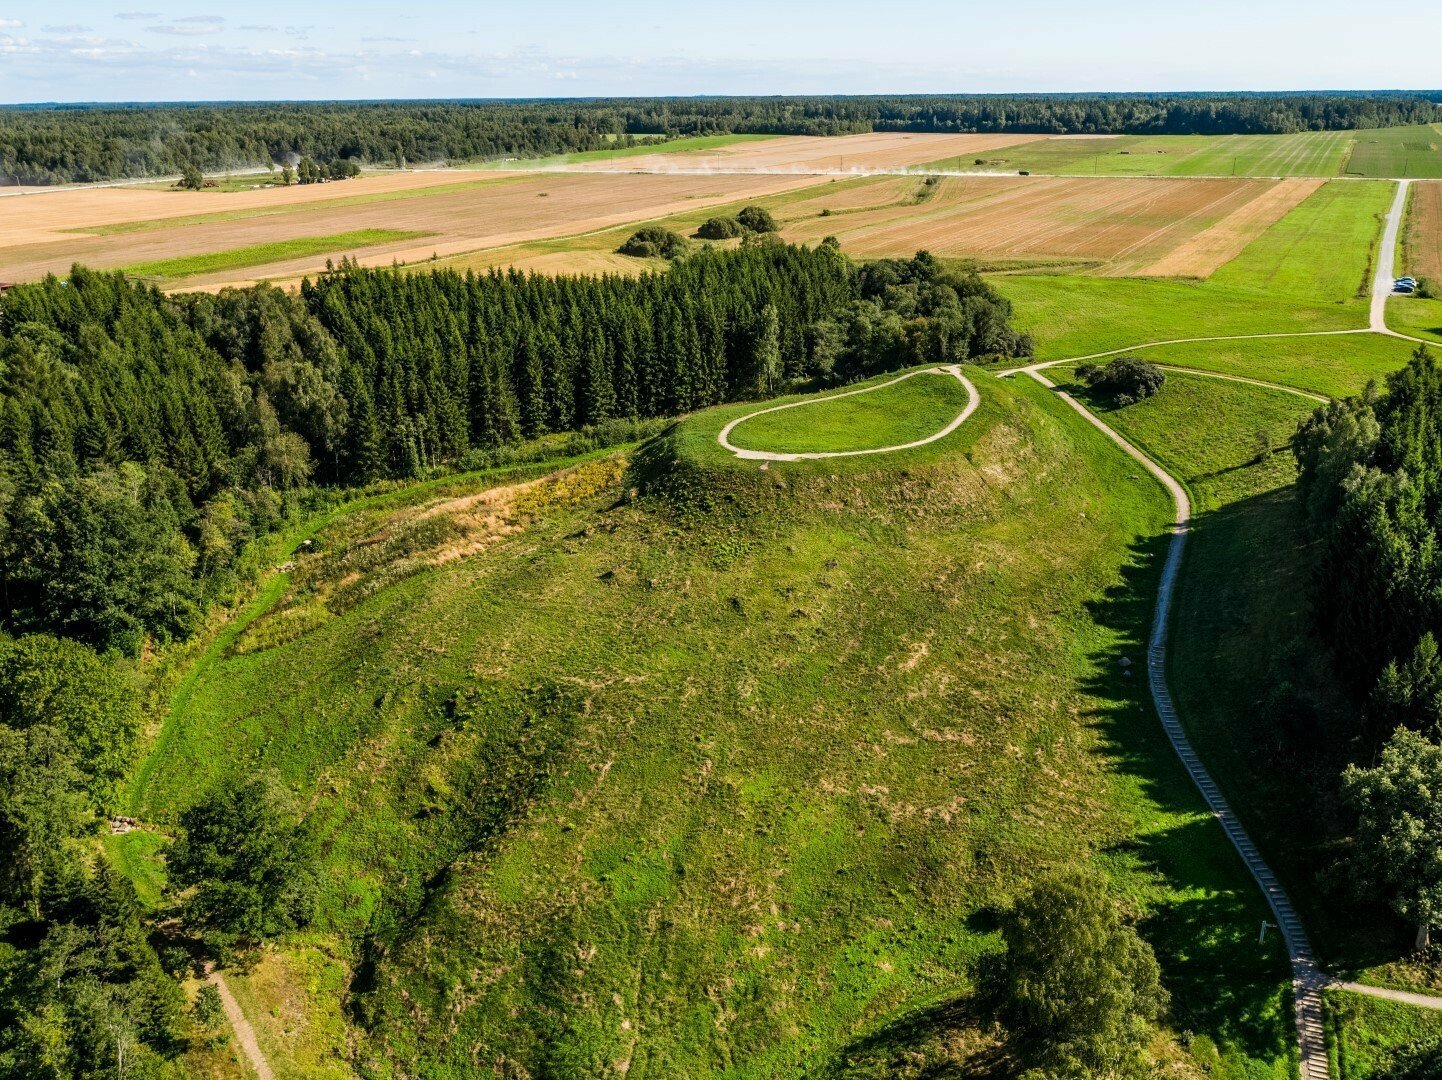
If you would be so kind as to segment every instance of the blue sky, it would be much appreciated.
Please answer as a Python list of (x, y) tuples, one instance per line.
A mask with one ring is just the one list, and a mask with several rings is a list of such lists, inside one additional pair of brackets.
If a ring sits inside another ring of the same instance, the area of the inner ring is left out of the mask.
[(913, 0), (907, 3), (734, 0), (723, 5), (670, 0), (511, 0), (433, 0), (423, 3), (249, 0), (243, 4), (209, 5), (202, 0), (0, 0), (0, 102), (130, 100), (806, 93), (1076, 91), (1162, 89), (1436, 88), (1442, 81), (1435, 45), (1442, 40), (1442, 6), (1433, 1), (1369, 12), (1353, 0), (1065, 0)]

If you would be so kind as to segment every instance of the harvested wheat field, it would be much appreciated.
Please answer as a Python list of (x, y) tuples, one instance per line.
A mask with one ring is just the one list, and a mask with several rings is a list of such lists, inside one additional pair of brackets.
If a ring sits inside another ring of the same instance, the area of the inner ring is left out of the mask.
[[(555, 237), (572, 236), (747, 198), (783, 192), (815, 182), (806, 176), (592, 176), (572, 174), (509, 174), (476, 184), (477, 174), (451, 173), (465, 183), (450, 190), (426, 191), (424, 197), (314, 200), (293, 211), (254, 217), (247, 212), (262, 193), (245, 193), (243, 205), (224, 195), (210, 198), (242, 213), (206, 215), (183, 226), (99, 235), (62, 234), (63, 241), (7, 243), (0, 250), (0, 271), (6, 279), (27, 280), (50, 272), (63, 273), (76, 261), (98, 268), (111, 268), (273, 243), (378, 229), (428, 234), (425, 240), (396, 240), (352, 253), (363, 263), (413, 262), (440, 256)], [(236, 271), (187, 278), (186, 285), (218, 286), (244, 280), (294, 277), (323, 268), (327, 255), (319, 254)], [(77, 200), (93, 199), (102, 192), (73, 192)], [(48, 197), (58, 208), (72, 192)], [(149, 196), (166, 199), (169, 193), (149, 192)], [(325, 185), (321, 191), (349, 186)]]
[(6, 194), (0, 198), (0, 235), (6, 248), (50, 241), (72, 244), (87, 230), (122, 233), (172, 227), (196, 219), (236, 213), (289, 213), (328, 203), (375, 198), (388, 199), (433, 188), (485, 180), (500, 182), (503, 178), (472, 171), (447, 169), (369, 175), (344, 182), (233, 192), (163, 190), (148, 186), (128, 186), (6, 189), (27, 191), (24, 195)]
[(789, 172), (856, 173), (901, 169), (981, 153), (1046, 138), (1035, 134), (966, 134), (956, 135), (885, 132), (830, 137), (792, 136), (738, 143), (711, 151), (670, 155), (663, 153), (640, 155), (614, 161), (587, 162), (570, 167), (578, 170), (616, 172), (686, 171), (691, 172), (713, 169)]
[(1257, 197), (1240, 206), (1209, 228), (1197, 234), (1139, 273), (1144, 276), (1172, 276), (1205, 277), (1218, 267), (1236, 257), (1249, 242), (1319, 188), (1325, 181), (1318, 179), (1287, 179), (1280, 181)]
[[(804, 204), (793, 205), (783, 234), (788, 241), (815, 241), (834, 234), (848, 253), (860, 257), (895, 256), (924, 248), (939, 256), (1091, 264), (1095, 272), (1111, 275), (1155, 273), (1154, 266), (1178, 251), (1187, 250), (1184, 273), (1205, 277), (1314, 189), (1308, 183), (1238, 179), (1173, 179), (950, 177), (940, 179), (923, 201), (823, 216), (795, 217)], [(1201, 244), (1198, 238), (1224, 225), (1223, 232)]]
[(1405, 264), (1404, 272), (1442, 282), (1442, 181), (1421, 181), (1413, 183), (1405, 239)]

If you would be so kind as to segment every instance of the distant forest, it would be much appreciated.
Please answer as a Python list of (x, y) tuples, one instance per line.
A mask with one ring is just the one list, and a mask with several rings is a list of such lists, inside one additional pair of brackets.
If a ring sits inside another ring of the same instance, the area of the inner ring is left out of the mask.
[(260, 166), (294, 158), (390, 165), (532, 156), (626, 146), (638, 135), (670, 137), (730, 133), (837, 135), (876, 131), (1179, 134), (1281, 133), (1395, 126), (1442, 121), (1442, 92), (1332, 92), (1301, 94), (1222, 94), (689, 98), (496, 101), (355, 102), (36, 106), (0, 108), (0, 177), (11, 183), (41, 184), (180, 174), (187, 167), (211, 170)]

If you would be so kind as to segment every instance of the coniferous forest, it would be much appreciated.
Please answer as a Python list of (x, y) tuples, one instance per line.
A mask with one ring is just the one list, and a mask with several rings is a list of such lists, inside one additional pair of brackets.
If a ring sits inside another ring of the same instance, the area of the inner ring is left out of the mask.
[(958, 133), (1013, 132), (1052, 134), (1253, 134), (1382, 127), (1436, 122), (1442, 115), (1437, 93), (1390, 92), (879, 96), (613, 99), (601, 100), (257, 103), (35, 106), (0, 108), (0, 181), (25, 184), (85, 182), (263, 165), (298, 158), (386, 165), (533, 156), (629, 145), (637, 135), (672, 136), (734, 133), (828, 135), (883, 131)]
[(346, 265), (291, 294), (266, 286), (173, 298), (115, 275), (86, 271), (17, 288), (0, 303), (0, 625), (15, 632), (45, 631), (133, 654), (147, 637), (183, 638), (196, 627), (209, 601), (233, 587), (237, 561), (248, 540), (276, 525), (288, 491), (419, 476), (519, 440), (635, 419), (664, 417), (806, 381), (834, 383), (906, 364), (1028, 352), (1031, 344), (1010, 329), (1008, 304), (976, 276), (948, 273), (929, 257), (853, 266), (832, 243), (812, 249), (761, 241), (731, 252), (703, 251), (658, 275), (592, 277), (368, 270)]

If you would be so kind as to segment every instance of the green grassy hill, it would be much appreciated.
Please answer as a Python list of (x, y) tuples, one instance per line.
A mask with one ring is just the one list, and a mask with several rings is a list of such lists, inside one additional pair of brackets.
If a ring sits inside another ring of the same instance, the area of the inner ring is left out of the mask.
[(982, 378), (982, 407), (953, 435), (913, 452), (811, 463), (742, 463), (716, 445), (716, 430), (754, 404), (700, 413), (637, 453), (591, 459), (540, 481), (429, 492), (337, 517), (238, 633), (199, 664), (134, 794), (142, 817), (162, 824), (226, 777), (272, 769), (304, 799), (324, 832), (329, 887), (322, 922), (233, 981), (282, 1075), (455, 1075), (479, 1068), (554, 1075), (706, 1076), (903, 1075), (989, 1050), (967, 1000), (973, 962), (994, 946), (993, 913), (1049, 868), (1087, 860), (1105, 871), (1160, 954), (1186, 1056), (1224, 1076), (1288, 1075), (1287, 972), (1276, 941), (1256, 944), (1262, 901), (1187, 782), (1123, 658), (1141, 658), (1169, 505), (1160, 488), (1040, 386)]

